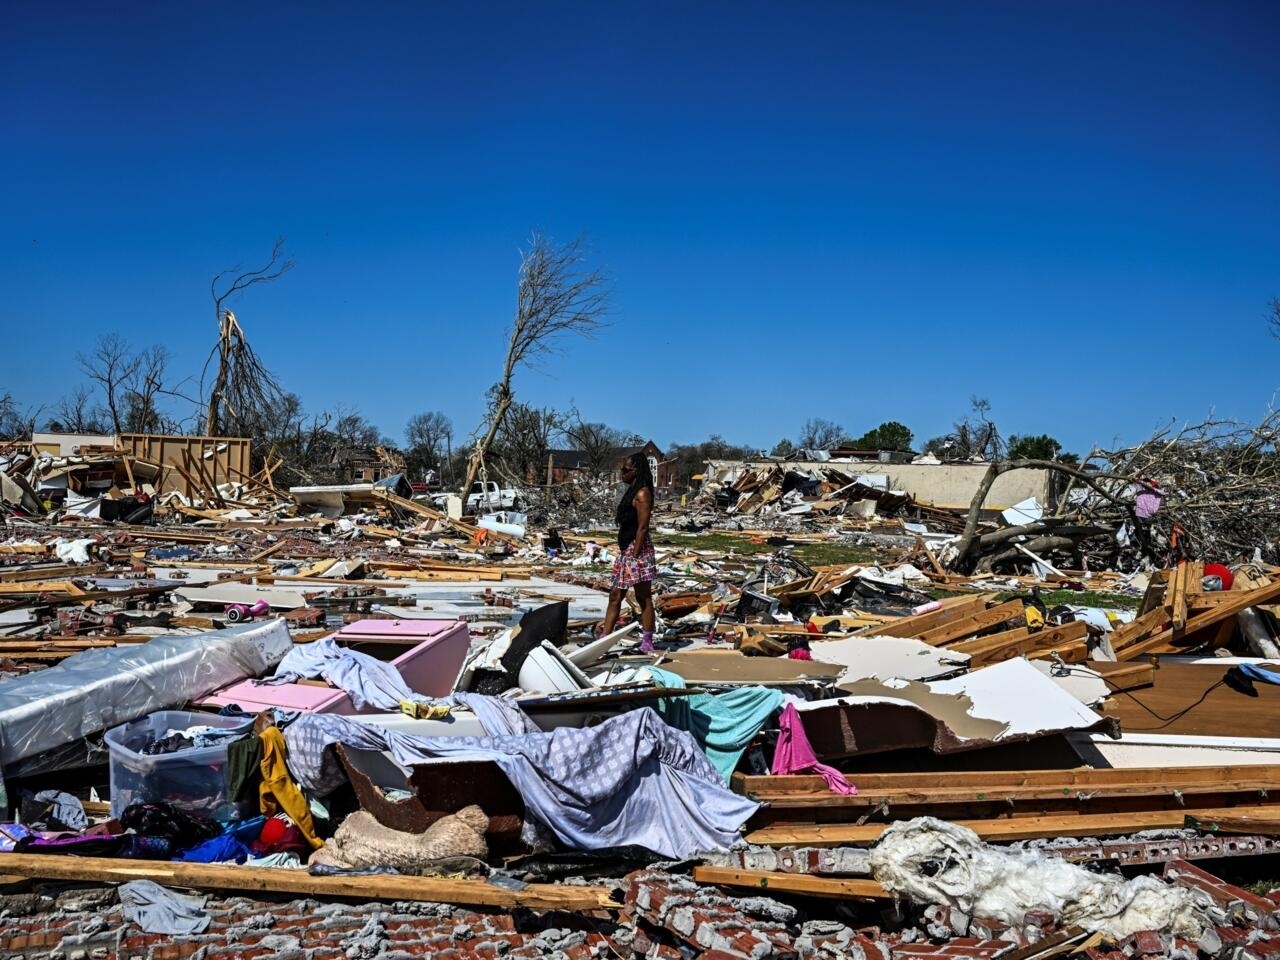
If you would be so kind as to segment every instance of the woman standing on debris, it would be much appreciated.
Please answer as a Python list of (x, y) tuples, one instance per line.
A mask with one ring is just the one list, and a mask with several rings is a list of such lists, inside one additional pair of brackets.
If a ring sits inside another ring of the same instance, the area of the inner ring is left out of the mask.
[(613, 565), (612, 582), (602, 633), (607, 634), (613, 630), (619, 615), (622, 601), (628, 588), (634, 588), (635, 596), (641, 608), (642, 642), (639, 650), (646, 653), (653, 651), (653, 633), (655, 625), (655, 612), (652, 594), (652, 581), (656, 573), (656, 559), (649, 531), (650, 518), (654, 499), (654, 483), (647, 457), (640, 451), (627, 457), (620, 471), (621, 478), (627, 485), (617, 505), (616, 516), (619, 528), (620, 555)]

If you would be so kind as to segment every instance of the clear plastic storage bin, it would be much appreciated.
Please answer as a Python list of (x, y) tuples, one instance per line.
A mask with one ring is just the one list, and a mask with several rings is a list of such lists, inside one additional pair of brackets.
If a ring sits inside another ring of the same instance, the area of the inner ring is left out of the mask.
[(147, 745), (165, 737), (169, 731), (183, 731), (199, 724), (229, 731), (251, 732), (253, 718), (233, 717), (170, 710), (155, 712), (142, 719), (113, 728), (103, 735), (111, 757), (109, 763), (112, 817), (117, 817), (131, 804), (139, 802), (167, 802), (198, 817), (223, 820), (237, 819), (257, 813), (256, 802), (242, 810), (231, 802), (228, 747), (233, 738), (229, 737), (209, 744), (168, 753), (150, 755), (142, 752)]

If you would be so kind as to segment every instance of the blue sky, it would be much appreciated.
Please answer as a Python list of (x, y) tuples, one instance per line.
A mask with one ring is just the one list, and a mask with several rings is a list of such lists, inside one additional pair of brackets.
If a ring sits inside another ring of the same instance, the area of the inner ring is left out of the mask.
[(521, 245), (535, 227), (566, 238), (585, 232), (615, 284), (611, 327), (516, 378), (517, 399), (565, 408), (668, 444), (721, 436), (766, 448), (813, 416), (837, 421), (855, 435), (889, 418), (905, 422), (920, 440), (943, 432), (982, 395), (1004, 433), (1050, 432), (1072, 450), (1141, 439), (1171, 418), (1261, 417), (1280, 383), (1280, 346), (1265, 326), (1266, 303), (1280, 294), (1280, 3), (1197, 2), (607, 3), (7, 4), (0, 13), (0, 318), (8, 335), (0, 385), (26, 406), (54, 402), (78, 381), (75, 357), (104, 332), (169, 347), (181, 372), (197, 373), (217, 334), (207, 288), (214, 273), (238, 263), (256, 267), (282, 234), (297, 268), (233, 305), (257, 351), (309, 408), (355, 407), (394, 438), (414, 412), (443, 410), (461, 439), (481, 421), (484, 391), (500, 373)]

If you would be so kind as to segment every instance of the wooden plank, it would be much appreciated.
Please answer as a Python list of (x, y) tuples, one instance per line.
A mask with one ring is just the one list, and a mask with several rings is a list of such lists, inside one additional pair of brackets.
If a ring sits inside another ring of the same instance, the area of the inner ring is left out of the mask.
[[(1280, 804), (1193, 810), (1189, 809), (1097, 814), (1067, 814), (1039, 817), (979, 820), (958, 820), (953, 822), (972, 830), (982, 839), (990, 841), (1007, 841), (1068, 836), (1076, 837), (1122, 835), (1141, 830), (1182, 828), (1190, 814), (1201, 820), (1235, 816), (1274, 819), (1280, 817)], [(885, 824), (787, 824), (765, 827), (748, 833), (745, 839), (752, 844), (776, 846), (820, 846), (865, 845), (876, 842), (887, 828)]]
[(1160, 647), (1183, 633), (1189, 634), (1208, 626), (1216, 624), (1229, 617), (1234, 619), (1240, 611), (1256, 605), (1275, 601), (1280, 595), (1280, 579), (1263, 588), (1251, 591), (1231, 592), (1237, 598), (1232, 602), (1222, 604), (1213, 610), (1191, 617), (1185, 625), (1185, 631), (1178, 631), (1168, 628), (1130, 645), (1123, 650), (1116, 650), (1117, 660), (1127, 660)]
[(1110, 638), (1112, 647), (1117, 653), (1130, 644), (1139, 640), (1162, 627), (1169, 621), (1170, 613), (1167, 607), (1158, 606), (1136, 618), (1132, 621), (1115, 628), (1112, 632)]
[(1077, 621), (1063, 626), (1050, 628), (1033, 634), (1024, 629), (1021, 637), (1016, 629), (951, 645), (947, 649), (969, 654), (971, 658), (970, 668), (974, 669), (1017, 656), (1027, 655), (1037, 651), (1054, 649), (1086, 639), (1088, 632), (1087, 623)]
[(3, 853), (3, 869), (6, 874), (37, 879), (53, 879), (118, 883), (145, 878), (167, 886), (256, 892), (278, 892), (310, 896), (349, 897), (371, 900), (429, 901), (464, 905), (581, 911), (618, 907), (608, 888), (591, 886), (578, 887), (549, 884), (530, 884), (517, 892), (479, 880), (457, 880), (412, 876), (379, 875), (354, 877), (312, 876), (305, 871), (220, 864), (202, 864), (89, 857), (60, 857), (36, 854)]
[(25, 565), (21, 568), (0, 570), (0, 582), (9, 583), (36, 580), (57, 580), (69, 577), (81, 577), (99, 574), (106, 570), (106, 564), (79, 565), (55, 564), (31, 567)]
[(1001, 650), (1004, 646), (1020, 640), (1024, 640), (1031, 636), (1031, 630), (1024, 625), (981, 637), (956, 642), (949, 645), (948, 649), (977, 656)]
[[(1197, 785), (1225, 786), (1258, 782), (1280, 783), (1280, 765), (1237, 764), (1210, 766), (1120, 768), (1081, 767), (1070, 769), (1011, 771), (954, 771), (941, 775), (937, 773), (860, 773), (848, 775), (861, 792), (881, 793), (912, 790), (961, 789), (977, 792), (1028, 787), (1070, 792), (1137, 787), (1148, 788), (1152, 796), (1187, 789)], [(734, 773), (731, 787), (738, 793), (765, 800), (798, 794), (835, 796), (826, 791), (825, 781), (817, 775), (756, 776)]]
[(941, 626), (917, 635), (917, 639), (934, 646), (944, 646), (951, 642), (963, 639), (975, 633), (998, 626), (1024, 614), (1025, 607), (1021, 600), (1013, 599), (950, 624)]
[(1073, 924), (1029, 944), (1001, 953), (1001, 960), (1048, 960), (1052, 957), (1068, 952), (1081, 952), (1087, 948), (1085, 944), (1092, 946), (1102, 941), (1102, 934), (1091, 935), (1081, 927)]
[(60, 593), (75, 597), (85, 596), (87, 592), (69, 580), (59, 580), (55, 581), (30, 581), (11, 583), (0, 583), (0, 595), (20, 595), (46, 593)]
[(1203, 580), (1205, 575), (1204, 570), (1205, 565), (1203, 561), (1189, 561), (1184, 591), (1189, 603), (1194, 597), (1204, 593)]
[(873, 633), (878, 636), (903, 637), (912, 637), (921, 632), (967, 617), (984, 609), (991, 595), (987, 594), (980, 594), (969, 597), (955, 597), (942, 600), (942, 608), (928, 613), (895, 619), (887, 624), (877, 626), (862, 632)]
[(1206, 818), (1200, 815), (1187, 815), (1187, 824), (1195, 829), (1208, 833), (1224, 833), (1245, 835), (1274, 836), (1280, 835), (1280, 816), (1268, 818), (1241, 816), (1219, 816)]
[(1139, 661), (1122, 663), (1101, 661), (1092, 661), (1090, 668), (1100, 673), (1112, 692), (1119, 692), (1153, 686), (1155, 678), (1155, 665), (1149, 662)]
[(1259, 774), (1228, 782), (1213, 780), (1186, 781), (1176, 785), (1133, 782), (1098, 783), (1086, 787), (1065, 784), (993, 785), (978, 788), (946, 785), (883, 789), (870, 786), (855, 774), (848, 776), (860, 788), (857, 795), (842, 796), (829, 793), (795, 794), (772, 798), (757, 792), (755, 798), (767, 801), (771, 810), (788, 810), (818, 807), (825, 809), (874, 809), (885, 804), (891, 806), (938, 806), (989, 803), (1075, 800), (1083, 803), (1098, 798), (1125, 798), (1164, 799), (1202, 794), (1222, 795), (1223, 799), (1215, 805), (1232, 801), (1228, 794), (1259, 794), (1276, 788), (1275, 768), (1260, 768), (1270, 771), (1270, 776)]
[(695, 882), (718, 885), (831, 898), (891, 899), (893, 895), (879, 882), (869, 878), (841, 878), (707, 866), (696, 866), (693, 874)]
[(1179, 564), (1170, 579), (1170, 591), (1167, 604), (1170, 608), (1172, 628), (1176, 633), (1185, 630), (1188, 615), (1187, 604), (1187, 585), (1189, 565), (1184, 562)]

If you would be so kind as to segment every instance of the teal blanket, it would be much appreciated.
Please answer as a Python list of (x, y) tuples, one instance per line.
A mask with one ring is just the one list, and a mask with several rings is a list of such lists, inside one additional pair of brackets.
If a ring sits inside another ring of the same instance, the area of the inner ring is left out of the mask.
[[(785, 698), (779, 691), (759, 686), (738, 687), (719, 694), (701, 694), (664, 698), (658, 702), (657, 711), (667, 724), (692, 734), (720, 775), (728, 782), (743, 752), (770, 717), (782, 707)], [(685, 688), (685, 681), (678, 675), (650, 666), (650, 672), (656, 685), (667, 688)]]

